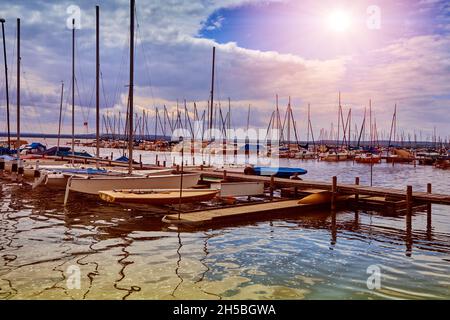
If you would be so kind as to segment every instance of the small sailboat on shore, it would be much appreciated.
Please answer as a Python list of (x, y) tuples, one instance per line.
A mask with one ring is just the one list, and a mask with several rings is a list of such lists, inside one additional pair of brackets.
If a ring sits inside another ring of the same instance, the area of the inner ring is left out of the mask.
[(111, 203), (122, 203), (143, 204), (159, 206), (164, 205), (178, 204), (180, 203), (184, 204), (189, 203), (202, 202), (211, 200), (217, 196), (220, 191), (216, 189), (210, 190), (182, 189), (180, 193), (180, 189), (154, 189), (156, 190), (149, 189), (144, 190), (124, 190), (100, 191), (99, 195), (102, 200)]

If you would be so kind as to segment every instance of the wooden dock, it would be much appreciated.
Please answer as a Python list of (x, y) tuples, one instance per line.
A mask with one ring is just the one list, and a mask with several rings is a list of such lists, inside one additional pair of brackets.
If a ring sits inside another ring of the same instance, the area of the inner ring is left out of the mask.
[[(208, 209), (202, 211), (182, 212), (167, 215), (163, 218), (163, 222), (176, 225), (191, 226), (217, 225), (234, 219), (243, 221), (280, 215), (299, 214), (310, 212), (312, 208), (323, 207), (331, 208), (330, 212), (336, 212), (338, 204), (352, 207), (378, 211), (383, 214), (394, 215), (406, 214), (410, 218), (413, 212), (426, 211), (431, 216), (431, 204), (450, 205), (450, 195), (438, 194), (431, 193), (431, 184), (427, 186), (428, 192), (412, 192), (412, 187), (407, 187), (405, 191), (395, 189), (375, 187), (360, 186), (358, 177), (354, 185), (346, 184), (338, 184), (335, 176), (331, 183), (303, 180), (293, 180), (270, 177), (245, 175), (238, 173), (229, 173), (225, 171), (202, 170), (193, 172), (202, 174), (205, 184), (209, 178), (230, 182), (264, 182), (270, 191), (269, 202), (248, 204), (222, 208)], [(299, 199), (306, 196), (323, 192), (332, 193), (331, 202), (316, 204), (299, 204)], [(272, 196), (275, 188), (281, 189), (282, 199)], [(341, 202), (337, 199), (342, 195), (347, 201)]]
[[(300, 190), (309, 189), (328, 191), (332, 191), (333, 183), (331, 182), (323, 182), (304, 180), (294, 180), (275, 178), (264, 176), (255, 176), (236, 173), (232, 173), (224, 171), (202, 170), (204, 171), (195, 171), (205, 177), (221, 178), (228, 181), (243, 181), (264, 182), (267, 186), (271, 186), (277, 188), (285, 188), (296, 187)], [(352, 195), (356, 194), (377, 197), (394, 198), (392, 199), (406, 200), (407, 196), (407, 189), (403, 190), (388, 188), (364, 186), (353, 184), (339, 184), (338, 182), (336, 191), (339, 193)], [(424, 192), (412, 192), (412, 201), (434, 204), (450, 205), (450, 195), (446, 194), (440, 194)]]
[(298, 212), (298, 209), (311, 206), (298, 204), (298, 200), (285, 200), (283, 201), (276, 201), (263, 203), (243, 205), (239, 206), (206, 210), (196, 212), (180, 214), (181, 215), (175, 214), (168, 215), (163, 218), (163, 222), (173, 224), (179, 224), (192, 226), (218, 223), (238, 218), (241, 219), (250, 219), (259, 218), (265, 215), (269, 215), (281, 212), (285, 214), (292, 212)]

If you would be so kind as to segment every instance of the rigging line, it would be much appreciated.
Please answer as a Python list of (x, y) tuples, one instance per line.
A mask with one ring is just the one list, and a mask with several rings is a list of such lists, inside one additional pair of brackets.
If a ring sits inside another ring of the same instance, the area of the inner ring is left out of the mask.
[(79, 107), (81, 110), (83, 118), (83, 121), (86, 121), (86, 119), (83, 106), (82, 107), (82, 103), (79, 90), (78, 81), (76, 77), (75, 80), (75, 84), (77, 95), (79, 100), (77, 101), (80, 101), (79, 106)]
[[(124, 75), (124, 69), (127, 51), (127, 47), (124, 43), (123, 48), (123, 50), (118, 74), (115, 83), (115, 87), (112, 104), (111, 106), (113, 109), (116, 104), (117, 104), (117, 100), (119, 95), (120, 87), (121, 89), (120, 83), (120, 79), (122, 79)], [(129, 34), (125, 42), (128, 43), (129, 41)]]
[[(25, 81), (25, 93), (27, 94), (29, 102), (34, 110), (35, 113), (38, 114), (38, 110), (31, 96), (31, 92), (28, 79), (25, 71), (22, 71), (22, 76)], [(39, 116), (38, 118), (37, 116), (37, 121), (40, 131), (40, 133), (44, 133), (43, 126), (42, 128), (42, 123)], [(46, 140), (44, 137), (44, 141), (46, 141)]]
[[(65, 104), (65, 108), (63, 108), (63, 111), (61, 121), (61, 129), (62, 131), (64, 127), (64, 123), (66, 112), (67, 112), (69, 108), (70, 98), (70, 94), (71, 90), (66, 90), (65, 95), (66, 95)], [(71, 88), (72, 84), (72, 82), (70, 79), (70, 84), (69, 88)]]
[(100, 71), (101, 82), (102, 90), (104, 98), (104, 101), (105, 109), (108, 109), (109, 108), (109, 104), (107, 96), (105, 90), (103, 75), (102, 71), (101, 73)]
[(140, 43), (142, 52), (144, 57), (145, 66), (146, 68), (145, 69), (147, 72), (148, 79), (150, 87), (150, 93), (152, 97), (153, 107), (156, 105), (155, 100), (153, 89), (153, 84), (152, 84), (150, 68), (149, 64), (149, 60), (147, 56), (146, 51), (145, 43), (142, 36), (141, 32), (140, 23), (138, 18), (138, 14), (136, 11), (137, 36), (139, 40), (140, 38)]
[[(80, 76), (82, 90), (85, 95), (87, 92), (85, 85), (85, 79), (82, 66), (79, 62), (77, 65)], [(89, 104), (85, 103), (88, 101), (84, 100), (84, 102), (79, 95), (79, 97), (80, 105), (89, 106), (87, 118), (83, 116), (86, 123), (89, 117), (90, 111), (90, 107), (92, 103), (93, 91), (94, 93), (95, 86), (91, 86), (92, 90), (91, 100)], [(78, 44), (80, 39), (76, 38), (76, 45), (75, 45), (77, 57), (81, 60), (81, 55), (79, 49), (80, 46)], [(78, 88), (78, 80), (76, 80), (77, 86)]]

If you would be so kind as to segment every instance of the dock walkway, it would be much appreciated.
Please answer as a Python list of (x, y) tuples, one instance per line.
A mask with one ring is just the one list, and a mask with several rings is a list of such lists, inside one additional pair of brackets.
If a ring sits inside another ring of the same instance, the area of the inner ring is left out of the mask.
[(176, 224), (191, 225), (208, 224), (238, 217), (241, 218), (253, 218), (256, 216), (261, 217), (262, 215), (280, 212), (286, 213), (290, 211), (294, 211), (300, 207), (307, 207), (307, 205), (298, 204), (298, 200), (286, 200), (284, 201), (278, 201), (255, 204), (239, 206), (235, 207), (221, 208), (202, 211), (185, 214), (180, 214), (180, 220), (178, 214), (174, 214), (168, 215), (163, 218), (163, 222)]
[[(255, 176), (223, 171), (204, 170), (202, 171), (194, 171), (197, 173), (201, 173), (203, 177), (224, 178), (228, 181), (237, 182), (242, 181), (263, 182), (268, 185), (272, 183), (274, 187), (278, 187), (282, 188), (287, 187), (297, 187), (300, 189), (304, 189), (308, 188), (313, 189), (319, 189), (325, 191), (332, 191), (332, 182), (323, 182), (304, 180), (294, 180), (275, 178), (264, 176)], [(387, 197), (401, 199), (406, 199), (407, 194), (406, 189), (402, 190), (389, 188), (374, 187), (350, 184), (339, 184), (338, 182), (336, 192), (351, 195), (355, 194), (372, 196)], [(446, 194), (441, 194), (422, 192), (412, 192), (412, 200), (416, 202), (424, 202), (433, 204), (450, 205), (450, 195)]]

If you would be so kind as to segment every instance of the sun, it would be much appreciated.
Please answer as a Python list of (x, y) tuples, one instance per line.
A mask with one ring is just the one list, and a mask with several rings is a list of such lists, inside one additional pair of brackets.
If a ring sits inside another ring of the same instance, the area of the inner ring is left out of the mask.
[(335, 32), (344, 32), (349, 30), (351, 26), (352, 22), (352, 19), (351, 14), (345, 11), (341, 10), (335, 10), (329, 14), (327, 21), (329, 29)]

